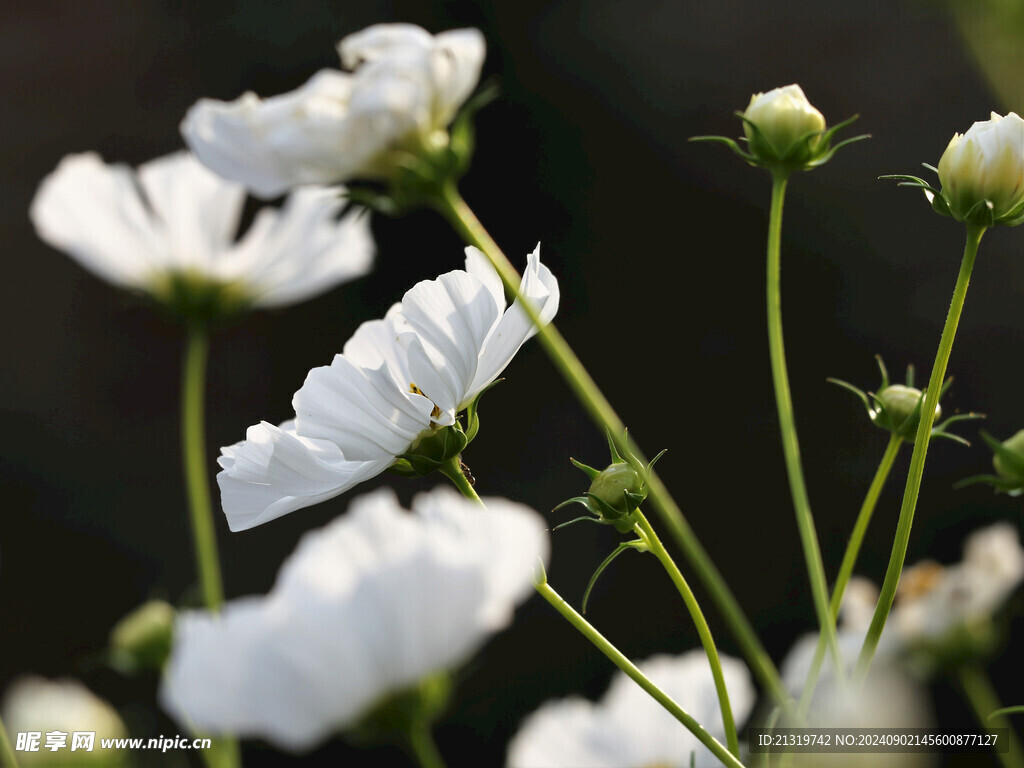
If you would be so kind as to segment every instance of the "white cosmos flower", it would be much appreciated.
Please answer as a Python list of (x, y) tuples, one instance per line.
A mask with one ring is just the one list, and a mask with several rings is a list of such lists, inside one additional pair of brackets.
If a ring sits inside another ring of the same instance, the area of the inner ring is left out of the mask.
[(529, 595), (538, 558), (547, 559), (549, 543), (542, 518), (529, 508), (503, 499), (485, 499), (486, 510), (445, 487), (414, 498), (412, 515), (400, 507), (392, 491), (386, 488), (354, 500), (347, 514), (320, 530), (306, 535), (280, 571), (270, 595), (231, 601), (219, 616), (200, 610), (181, 614), (160, 694), (163, 705), (179, 722), (201, 731), (262, 738), (286, 750), (305, 751), (351, 724), (388, 695), (406, 690), (433, 673), (454, 669), (483, 645), (489, 635), (509, 625), (515, 605)]
[(1024, 578), (1024, 554), (1017, 531), (1005, 521), (974, 532), (965, 540), (963, 561), (945, 567), (933, 561), (924, 561), (905, 570), (898, 589), (896, 602), (890, 617), (891, 630), (902, 644), (909, 645), (938, 641), (957, 629), (989, 620)]
[(435, 36), (412, 24), (379, 24), (344, 38), (338, 46), (343, 65), (356, 71), (321, 70), (296, 91), (262, 100), (250, 91), (231, 103), (202, 98), (189, 110), (180, 128), (184, 139), (202, 161), (223, 176), (240, 181), (258, 195), (272, 197), (298, 184), (335, 183), (354, 178), (384, 178), (393, 170), (395, 155), (447, 144), (447, 127), (476, 85), (485, 54), (483, 35), (476, 29), (451, 30)]
[[(600, 702), (594, 703), (577, 696), (545, 704), (527, 718), (509, 746), (507, 765), (511, 768), (643, 768), (649, 766), (665, 766), (669, 768), (690, 768), (693, 755), (697, 767), (720, 766), (720, 761), (683, 726), (625, 674), (616, 674), (608, 691)], [(725, 740), (720, 708), (712, 674), (703, 651), (692, 651), (680, 656), (655, 656), (638, 665), (645, 674), (720, 741)], [(739, 660), (722, 655), (722, 667), (736, 721), (741, 724), (750, 713), (756, 697), (747, 669)]]
[[(466, 267), (417, 284), (382, 319), (363, 323), (330, 365), (312, 370), (292, 400), (297, 417), (278, 426), (264, 422), (249, 428), (245, 441), (222, 449), (218, 479), (230, 530), (244, 530), (337, 495), (385, 470), (424, 436), (455, 423), (456, 415), (499, 375), (525, 341), (537, 331), (518, 302), (507, 308), (500, 279), (481, 252), (471, 247), (466, 249)], [(529, 257), (520, 288), (546, 323), (555, 315), (560, 297), (556, 279), (539, 260), (539, 246)]]
[[(18, 678), (6, 689), (0, 710), (9, 735), (13, 739), (17, 733), (36, 732), (41, 733), (38, 752), (18, 751), (18, 759), (23, 766), (103, 766), (122, 765), (122, 760), (110, 754), (104, 755), (100, 749), (101, 739), (125, 738), (128, 734), (126, 726), (111, 705), (91, 692), (79, 681), (72, 679), (49, 680), (38, 676), (30, 675)], [(71, 754), (72, 734), (76, 732), (94, 732), (94, 751), (77, 750)], [(56, 751), (45, 749), (48, 732), (60, 732), (66, 734), (65, 747)]]
[(289, 197), (281, 210), (262, 209), (244, 236), (236, 242), (235, 237), (246, 196), (244, 186), (217, 177), (187, 152), (182, 151), (144, 163), (135, 171), (125, 165), (106, 165), (95, 152), (67, 156), (42, 183), (29, 213), (42, 240), (71, 254), (80, 264), (117, 286), (144, 291), (166, 300), (170, 282), (178, 278), (231, 291), (235, 301), (245, 306), (276, 307), (300, 301), (369, 272), (375, 250), (366, 216), (349, 214), (339, 220), (337, 216), (344, 203), (337, 189), (306, 188)]

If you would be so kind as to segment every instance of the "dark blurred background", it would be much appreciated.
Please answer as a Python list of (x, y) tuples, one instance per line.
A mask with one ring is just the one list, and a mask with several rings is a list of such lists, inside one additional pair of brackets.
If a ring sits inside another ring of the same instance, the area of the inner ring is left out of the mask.
[[(824, 381), (834, 375), (871, 390), (879, 385), (873, 355), (880, 352), (897, 381), (909, 362), (926, 381), (959, 264), (964, 229), (933, 213), (919, 194), (876, 179), (937, 162), (951, 135), (996, 111), (1023, 108), (993, 91), (946, 6), (933, 2), (792, 3), (581, 0), (517, 2), (106, 0), (97, 3), (23, 2), (0, 5), (0, 186), (6, 277), (0, 284), (0, 400), (6, 437), (0, 461), (0, 691), (21, 672), (78, 676), (117, 705), (140, 733), (176, 733), (178, 727), (146, 714), (155, 681), (124, 679), (102, 662), (107, 633), (115, 621), (147, 597), (194, 601), (192, 552), (179, 459), (178, 396), (182, 331), (142, 302), (102, 282), (36, 238), (26, 212), (39, 182), (66, 153), (97, 150), (108, 160), (137, 164), (181, 147), (177, 124), (197, 97), (234, 98), (247, 88), (267, 96), (297, 87), (319, 68), (337, 66), (334, 44), (347, 33), (379, 21), (410, 21), (435, 31), (468, 25), (483, 28), (489, 45), (485, 74), (499, 79), (503, 96), (478, 117), (479, 148), (462, 192), (503, 248), (520, 262), (537, 241), (563, 287), (559, 326), (649, 454), (668, 447), (660, 471), (777, 661), (814, 622), (782, 461), (765, 341), (763, 281), (769, 178), (719, 147), (686, 143), (695, 134), (737, 135), (751, 93), (797, 81), (831, 124), (860, 113), (853, 130), (874, 135), (790, 184), (784, 236), (783, 301), (787, 349), (806, 472), (828, 574), (833, 577), (864, 492), (887, 442), (853, 397)], [(461, 266), (461, 243), (434, 214), (418, 213), (399, 220), (373, 218), (380, 259), (372, 275), (291, 309), (254, 314), (216, 334), (208, 387), (210, 473), (219, 447), (240, 440), (249, 424), (288, 418), (291, 397), (311, 367), (326, 364), (362, 321), (380, 316), (415, 282)], [(602, 693), (612, 667), (537, 598), (470, 665), (436, 737), (451, 766), (498, 765), (521, 719), (549, 696)], [(466, 456), (483, 495), (506, 495), (546, 512), (585, 487), (569, 456), (603, 467), (605, 443), (533, 342), (482, 404), (483, 429)], [(1024, 229), (998, 229), (985, 236), (950, 366), (956, 381), (943, 407), (987, 412), (986, 429), (1003, 439), (1022, 427)], [(942, 441), (932, 446), (908, 558), (955, 561), (966, 533), (997, 520), (1021, 521), (1022, 503), (981, 487), (952, 491), (959, 478), (989, 471), (989, 456), (972, 423), (960, 430), (976, 442), (970, 450)], [(655, 560), (629, 554), (608, 571), (593, 594), (588, 617), (634, 659), (698, 647), (692, 624)], [(228, 596), (265, 592), (300, 535), (344, 512), (352, 493), (251, 531), (234, 535), (217, 519)], [(592, 570), (617, 543), (611, 530), (581, 525), (555, 534), (551, 583), (577, 606)], [(910, 452), (906, 448), (882, 497), (858, 570), (880, 582), (887, 560)], [(388, 748), (355, 751), (339, 741), (295, 762), (255, 742), (246, 745), (246, 766), (335, 763), (374, 765), (401, 754)], [(989, 667), (1006, 704), (1024, 702), (1024, 674), (1011, 648)], [(940, 723), (970, 723), (955, 687), (939, 682), (933, 691)], [(703, 602), (724, 653), (738, 649), (707, 600)], [(383, 476), (405, 499), (441, 478), (419, 483)], [(984, 765), (988, 756), (962, 756), (947, 765)]]

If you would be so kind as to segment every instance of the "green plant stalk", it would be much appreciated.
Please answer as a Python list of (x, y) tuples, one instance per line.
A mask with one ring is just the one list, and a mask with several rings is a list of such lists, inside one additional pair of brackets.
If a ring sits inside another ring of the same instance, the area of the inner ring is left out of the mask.
[(18, 761), (6, 727), (1, 717), (0, 720), (0, 765), (4, 768), (18, 768)]
[[(541, 567), (541, 576), (534, 586), (537, 592), (546, 600), (571, 624), (599, 650), (685, 726), (727, 766), (743, 768), (742, 763), (712, 736), (692, 717), (651, 681), (581, 615), (573, 608), (549, 585)], [(483, 506), (482, 501), (461, 470), (459, 456), (447, 462), (440, 470), (468, 498)]]
[(636, 509), (637, 521), (635, 529), (646, 544), (649, 550), (660, 562), (679, 592), (693, 620), (710, 665), (720, 706), (728, 749), (735, 757), (740, 758), (738, 735), (719, 655), (711, 631), (696, 599), (688, 584), (643, 513)]
[(783, 449), (791, 493), (814, 605), (821, 631), (834, 660), (838, 677), (842, 681), (844, 673), (836, 635), (835, 622), (829, 610), (827, 582), (801, 464), (799, 447), (784, 351), (781, 308), (781, 236), (783, 205), (789, 172), (777, 170), (772, 173), (772, 187), (767, 250), (767, 319), (770, 357)]
[[(829, 607), (833, 620), (837, 620), (846, 588), (853, 573), (855, 565), (880, 494), (886, 482), (903, 442), (903, 438), (892, 432), (885, 452), (860, 509), (834, 586)], [(817, 682), (826, 649), (824, 634), (820, 634), (809, 672), (800, 700), (798, 710), (801, 715), (806, 715)]]
[(410, 748), (420, 768), (446, 768), (446, 764), (434, 741), (429, 722), (419, 717), (410, 724), (408, 735)]
[[(521, 303), (527, 315), (538, 327), (538, 337), (550, 359), (599, 428), (608, 432), (619, 451), (631, 451), (643, 465), (648, 461), (633, 440), (625, 436), (625, 426), (553, 323), (541, 326), (535, 306), (521, 295), (519, 288), (520, 276), (452, 184), (447, 184), (435, 201), (436, 207), (466, 242), (480, 249), (498, 272), (504, 285)], [(788, 711), (792, 709), (792, 704), (777, 669), (733, 594), (656, 472), (652, 471), (648, 477), (649, 499), (709, 593), (733, 634), (754, 674), (775, 700)]]
[(900, 513), (890, 559), (876, 608), (857, 662), (855, 678), (860, 684), (865, 680), (895, 596), (907, 549), (937, 405), (978, 249), (986, 227), (967, 225), (966, 243), (960, 269), (923, 402)]
[(1020, 741), (1010, 723), (1001, 715), (994, 718), (991, 715), (1001, 708), (1001, 703), (986, 673), (975, 664), (968, 663), (959, 667), (958, 676), (968, 702), (976, 715), (978, 722), (992, 733), (998, 728), (1005, 728), (1008, 734), (1009, 748), (1007, 752), (995, 752), (1004, 768), (1024, 768), (1024, 752)]
[(207, 470), (205, 439), (205, 408), (204, 404), (205, 374), (209, 348), (209, 336), (205, 329), (196, 325), (190, 325), (187, 332), (182, 379), (182, 446), (184, 471), (189, 503), (196, 560), (199, 580), (206, 607), (215, 612), (219, 611), (224, 601), (224, 595), (220, 571)]
[(660, 689), (563, 599), (546, 581), (536, 584), (536, 590), (568, 621), (623, 672), (632, 679), (700, 740), (724, 765), (733, 768), (742, 768), (742, 763), (672, 699)]
[[(198, 576), (205, 606), (215, 613), (220, 611), (224, 598), (206, 463), (205, 402), (205, 375), (209, 349), (209, 336), (205, 327), (191, 323), (187, 329), (182, 378), (182, 451), (185, 480), (188, 496)], [(240, 749), (237, 740), (228, 736), (221, 736), (215, 749), (203, 753), (209, 763), (218, 768), (235, 768), (241, 765)]]

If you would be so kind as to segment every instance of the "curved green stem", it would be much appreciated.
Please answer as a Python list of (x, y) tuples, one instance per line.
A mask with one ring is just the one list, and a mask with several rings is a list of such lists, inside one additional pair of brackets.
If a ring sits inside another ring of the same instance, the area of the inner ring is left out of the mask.
[(636, 528), (650, 550), (663, 566), (682, 598), (693, 620), (710, 665), (719, 701), (728, 748), (730, 752), (738, 758), (740, 756), (737, 730), (718, 652), (709, 627), (697, 601), (686, 581), (645, 516), (638, 508)]
[(207, 469), (205, 438), (205, 409), (204, 398), (206, 365), (209, 347), (209, 338), (205, 329), (196, 325), (190, 325), (187, 332), (182, 381), (182, 444), (184, 471), (189, 502), (197, 568), (205, 605), (213, 611), (219, 611), (224, 601)]
[[(852, 575), (868, 527), (882, 489), (886, 482), (904, 439), (892, 432), (888, 445), (860, 509), (834, 586), (829, 607), (833, 620), (837, 619), (846, 588)], [(799, 711), (801, 715), (806, 714), (815, 688), (826, 648), (824, 635), (820, 634), (808, 676), (799, 703)]]
[(935, 412), (978, 249), (985, 227), (968, 225), (965, 249), (960, 269), (923, 402), (900, 513), (890, 559), (874, 615), (858, 659), (855, 675), (858, 682), (864, 682), (894, 599), (905, 558), (922, 478), (927, 451), (935, 418)]
[(12, 744), (9, 738), (8, 732), (2, 719), (0, 719), (0, 765), (4, 768), (18, 768), (18, 761)]
[[(540, 568), (540, 577), (534, 587), (559, 613), (617, 666), (637, 683), (694, 734), (726, 765), (742, 768), (742, 763), (715, 739), (693, 718), (652, 682), (616, 648), (578, 613), (548, 584), (542, 568)], [(439, 470), (468, 498), (483, 504), (472, 485), (467, 482), (461, 469), (459, 457), (454, 457)], [(727, 722), (733, 721), (730, 708)], [(733, 738), (735, 738), (735, 726), (733, 722)], [(651, 540), (656, 539), (651, 529)], [(719, 681), (716, 676), (716, 688)], [(718, 669), (721, 675), (720, 663)]]
[[(565, 340), (553, 324), (541, 325), (535, 308), (519, 291), (520, 276), (504, 254), (479, 221), (453, 185), (448, 184), (435, 202), (438, 210), (466, 242), (480, 249), (499, 273), (504, 285), (521, 303), (527, 315), (538, 327), (538, 337), (548, 356), (596, 424), (609, 433), (618, 450), (632, 452), (645, 466), (648, 461), (633, 440), (625, 435), (625, 426)], [(739, 644), (754, 674), (778, 703), (789, 710), (792, 704), (778, 671), (733, 594), (656, 472), (652, 471), (648, 477), (649, 499), (713, 600)]]
[(992, 714), (1000, 709), (1001, 703), (997, 694), (984, 670), (974, 664), (968, 663), (959, 668), (959, 678), (967, 700), (981, 725), (993, 732), (997, 729), (1006, 729), (1009, 741), (1008, 752), (995, 752), (1004, 768), (1024, 768), (1024, 750), (1018, 737), (1008, 721), (1002, 715), (992, 718)]
[(420, 768), (446, 768), (446, 764), (434, 741), (429, 721), (419, 718), (410, 723), (408, 735), (410, 748)]
[(801, 465), (799, 447), (784, 351), (781, 308), (781, 234), (783, 206), (788, 175), (777, 170), (773, 175), (767, 251), (767, 300), (769, 347), (781, 436), (792, 498), (814, 604), (821, 630), (833, 657), (839, 678), (843, 680), (843, 668), (836, 637), (835, 622), (829, 610), (827, 583), (822, 559)]
[(700, 740), (723, 764), (732, 768), (742, 768), (742, 763), (708, 732), (690, 715), (640, 671), (637, 667), (566, 602), (547, 582), (544, 581), (536, 585), (537, 591), (568, 621), (623, 672), (632, 679)]

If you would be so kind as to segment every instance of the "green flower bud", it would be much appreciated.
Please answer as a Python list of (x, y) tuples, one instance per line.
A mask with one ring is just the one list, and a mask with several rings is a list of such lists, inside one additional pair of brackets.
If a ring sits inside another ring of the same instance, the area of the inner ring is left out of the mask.
[[(906, 384), (890, 384), (887, 370), (880, 356), (876, 356), (882, 380), (877, 394), (863, 391), (850, 383), (832, 378), (827, 380), (844, 388), (858, 396), (865, 406), (870, 419), (876, 425), (911, 443), (915, 442), (921, 419), (921, 409), (924, 404), (924, 393), (914, 386), (914, 370), (912, 365), (907, 368)], [(940, 388), (936, 402), (931, 437), (943, 437), (969, 446), (966, 440), (946, 430), (950, 425), (960, 421), (983, 418), (979, 413), (956, 414), (939, 423), (942, 412), (940, 401), (952, 382), (950, 377)]]
[[(996, 452), (993, 458), (993, 465), (997, 475), (1002, 479), (1024, 489), (1024, 429), (1001, 443), (1006, 452)], [(1014, 461), (1013, 453), (1018, 456), (1020, 460)]]
[(149, 668), (160, 669), (170, 654), (175, 616), (175, 609), (167, 602), (160, 600), (150, 600), (129, 613), (116, 624), (110, 633), (110, 647), (116, 657), (136, 668)]
[(751, 154), (767, 162), (788, 161), (795, 163), (803, 163), (813, 158), (827, 124), (822, 114), (810, 104), (799, 85), (793, 84), (764, 93), (754, 94), (744, 114), (744, 131)]
[(1003, 117), (993, 112), (990, 120), (975, 122), (965, 134), (955, 134), (940, 159), (937, 170), (941, 186), (941, 195), (951, 216), (957, 220), (988, 226), (995, 223), (1018, 224), (1024, 221), (1024, 120), (1012, 112)]
[[(923, 394), (921, 390), (907, 385), (894, 384), (882, 389), (876, 396), (882, 407), (875, 411), (874, 421), (880, 426), (896, 433), (913, 443), (920, 421), (920, 411), (918, 406)], [(935, 419), (940, 418), (942, 410), (940, 404), (936, 402)]]
[(623, 514), (627, 514), (632, 511), (627, 500), (626, 493), (642, 496), (646, 495), (644, 478), (631, 463), (617, 462), (610, 465), (598, 474), (589, 487), (588, 494), (602, 501), (614, 510)]

